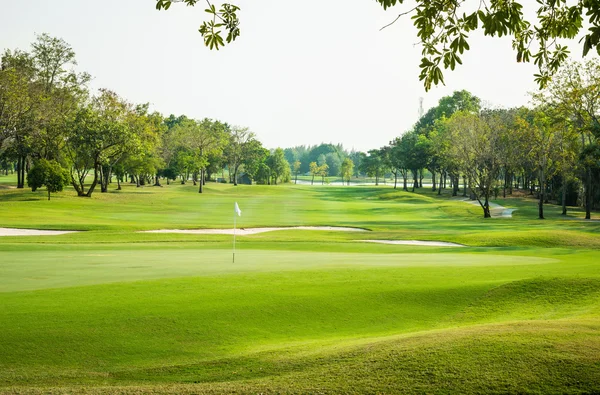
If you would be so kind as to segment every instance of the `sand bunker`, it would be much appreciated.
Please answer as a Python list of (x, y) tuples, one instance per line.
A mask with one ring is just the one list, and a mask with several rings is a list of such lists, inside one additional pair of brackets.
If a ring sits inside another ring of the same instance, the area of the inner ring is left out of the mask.
[(454, 243), (437, 241), (429, 241), (407, 240), (359, 240), (362, 242), (377, 243), (381, 244), (400, 245), (420, 246), (443, 247), (467, 247), (464, 245)]
[[(240, 228), (235, 231), (236, 235), (245, 236), (275, 231), (288, 230), (308, 230), (331, 231), (358, 232), (366, 232), (366, 229), (341, 227), (319, 227), (300, 226), (296, 227), (280, 227), (258, 228)], [(171, 230), (161, 230), (145, 231), (140, 233), (159, 233), (192, 234), (202, 234), (225, 235), (234, 235), (234, 229), (207, 229), (181, 230), (173, 229)]]
[(0, 228), (0, 237), (9, 236), (51, 236), (68, 234), (72, 233), (76, 233), (76, 231), (56, 231), (46, 230), (24, 229)]

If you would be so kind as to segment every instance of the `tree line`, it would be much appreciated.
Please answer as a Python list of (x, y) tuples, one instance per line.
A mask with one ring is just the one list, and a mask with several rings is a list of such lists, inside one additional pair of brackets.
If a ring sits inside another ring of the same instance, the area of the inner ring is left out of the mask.
[(432, 175), (432, 190), (441, 194), (442, 188), (451, 187), (453, 197), (461, 193), (479, 202), (485, 218), (490, 217), (490, 199), (501, 194), (505, 197), (517, 188), (536, 195), (539, 200), (539, 218), (544, 219), (544, 204), (553, 200), (562, 205), (563, 215), (567, 215), (567, 205), (579, 205), (586, 208), (586, 219), (591, 219), (591, 211), (600, 204), (600, 124), (597, 119), (600, 102), (600, 64), (596, 59), (583, 63), (569, 63), (559, 71), (543, 90), (533, 95), (530, 107), (503, 109), (483, 108), (480, 99), (465, 91), (459, 91), (440, 100), (438, 104), (423, 115), (412, 129), (380, 149), (369, 151), (365, 160), (371, 164), (363, 167), (373, 174), (392, 173), (396, 180), (400, 179), (405, 190), (422, 187), (423, 174), (427, 171)]
[(291, 171), (282, 149), (268, 151), (249, 129), (206, 118), (198, 121), (181, 115), (165, 117), (159, 113), (150, 111), (148, 104), (132, 104), (111, 90), (103, 89), (92, 95), (89, 88), (90, 74), (75, 71), (76, 56), (70, 45), (61, 39), (42, 34), (33, 43), (30, 51), (17, 50), (5, 50), (0, 61), (0, 169), (6, 173), (14, 170), (17, 174), (17, 188), (24, 188), (26, 184), (34, 190), (46, 185), (49, 194), (62, 190), (64, 185), (71, 184), (78, 196), (90, 197), (98, 187), (106, 193), (110, 183), (117, 182), (117, 189), (121, 189), (121, 183), (128, 181), (140, 186), (148, 184), (160, 186), (162, 180), (168, 182), (178, 179), (183, 183), (192, 181), (202, 194), (206, 180), (222, 175), (221, 180), (227, 181), (224, 170), (228, 169), (228, 181), (237, 184), (241, 171), (248, 180), (266, 184), (290, 181)]

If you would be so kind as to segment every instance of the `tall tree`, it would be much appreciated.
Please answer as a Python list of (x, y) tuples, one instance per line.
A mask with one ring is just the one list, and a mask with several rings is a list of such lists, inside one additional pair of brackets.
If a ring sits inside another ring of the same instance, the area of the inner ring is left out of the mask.
[(489, 202), (493, 189), (496, 184), (501, 162), (499, 156), (500, 133), (504, 127), (501, 114), (493, 111), (486, 111), (482, 115), (460, 112), (454, 114), (448, 121), (448, 126), (451, 134), (452, 142), (450, 154), (466, 174), (471, 182), (470, 190), (483, 209), (484, 218), (490, 218), (491, 214)]
[[(570, 63), (563, 67), (542, 93), (536, 96), (537, 101), (553, 107), (571, 121), (572, 125), (579, 132), (582, 149), (592, 156), (596, 151), (593, 147), (598, 144), (600, 133), (600, 61), (596, 59), (592, 59), (584, 63)], [(586, 210), (586, 219), (591, 219), (591, 208), (593, 204), (592, 194), (594, 177), (591, 164), (595, 163), (593, 157), (585, 156), (580, 163), (591, 165), (583, 168), (581, 176), (585, 186), (584, 198)], [(591, 149), (585, 150), (590, 145)]]
[(234, 187), (238, 185), (238, 171), (245, 158), (249, 153), (248, 147), (251, 141), (255, 138), (255, 134), (250, 131), (248, 127), (243, 127), (235, 126), (231, 128), (231, 133), (229, 137), (229, 143), (225, 150), (225, 154), (228, 160), (229, 165), (229, 169), (233, 174)]

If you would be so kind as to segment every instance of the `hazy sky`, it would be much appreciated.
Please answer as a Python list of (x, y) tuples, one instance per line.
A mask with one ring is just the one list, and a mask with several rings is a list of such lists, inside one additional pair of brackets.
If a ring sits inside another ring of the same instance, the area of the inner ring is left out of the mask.
[(314, 0), (294, 1), (272, 0), (237, 0), (241, 7), (242, 35), (235, 43), (217, 52), (206, 49), (197, 30), (204, 17), (204, 4), (191, 8), (176, 3), (169, 11), (155, 11), (155, 0), (0, 0), (0, 48), (28, 49), (36, 33), (45, 33), (62, 38), (72, 45), (77, 54), (79, 70), (89, 72), (94, 78), (92, 88), (110, 88), (132, 102), (150, 102), (156, 111), (198, 118), (208, 117), (251, 128), (269, 148), (326, 142), (343, 143), (345, 147), (365, 150), (382, 146), (411, 127), (417, 121), (420, 96), (424, 98), (425, 109), (435, 105), (440, 97), (450, 94), (455, 90), (467, 89), (494, 106), (514, 106), (528, 103), (528, 92), (535, 90), (533, 80), (534, 66), (516, 63), (510, 39), (471, 38), (471, 52), (464, 57), (464, 65), (454, 72), (446, 71), (446, 85), (426, 93), (418, 79), (421, 48), (414, 45), (418, 38), (408, 18), (381, 32), (379, 28), (392, 20), (403, 8), (385, 11), (373, 0)]

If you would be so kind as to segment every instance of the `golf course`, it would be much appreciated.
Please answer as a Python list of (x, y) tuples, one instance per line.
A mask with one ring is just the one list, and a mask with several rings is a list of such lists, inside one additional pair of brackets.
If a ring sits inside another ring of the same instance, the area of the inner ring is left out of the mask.
[[(427, 187), (412, 193), (386, 186), (239, 185), (209, 183), (201, 196), (193, 185), (136, 188), (134, 184), (89, 198), (78, 198), (69, 187), (48, 200), (45, 192), (13, 189), (17, 177), (0, 175), (0, 228), (75, 231), (58, 236), (0, 236), (0, 393), (382, 393), (600, 393), (600, 222), (582, 220), (585, 213), (576, 207), (561, 217), (561, 206), (546, 206), (546, 220), (538, 220), (536, 201), (526, 196), (495, 200), (496, 204), (515, 210), (512, 217), (482, 219), (480, 207), (451, 197), (450, 189), (439, 196)], [(237, 236), (235, 264), (232, 260), (232, 235), (222, 234), (147, 233), (152, 230), (233, 229), (235, 202), (243, 212), (236, 220), (238, 229), (273, 227), (343, 227), (357, 231), (289, 229)], [(437, 241), (457, 244), (461, 247), (380, 244), (367, 241)]]

